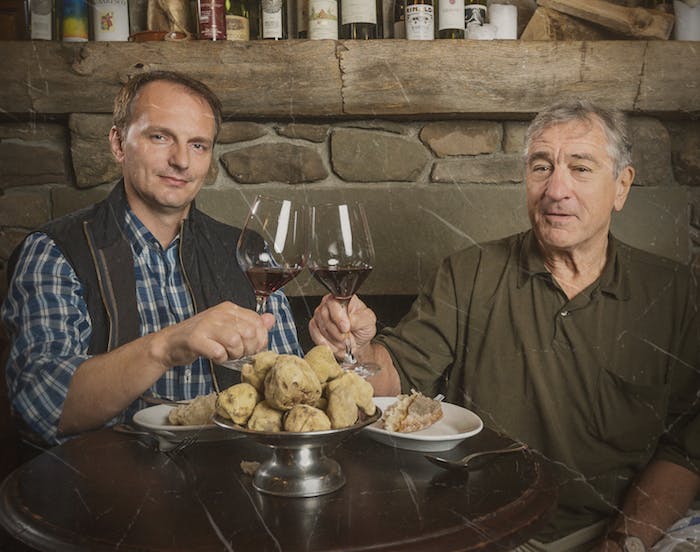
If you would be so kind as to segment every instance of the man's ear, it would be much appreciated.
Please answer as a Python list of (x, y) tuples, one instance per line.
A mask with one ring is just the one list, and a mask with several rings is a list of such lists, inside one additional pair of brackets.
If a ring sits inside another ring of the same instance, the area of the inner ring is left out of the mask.
[(615, 183), (616, 191), (613, 206), (615, 211), (621, 211), (625, 203), (635, 176), (635, 169), (630, 165), (626, 166), (618, 177)]
[(109, 137), (110, 147), (113, 154), (117, 162), (121, 163), (124, 158), (124, 154), (122, 146), (122, 137), (120, 131), (114, 126), (112, 126), (109, 133)]

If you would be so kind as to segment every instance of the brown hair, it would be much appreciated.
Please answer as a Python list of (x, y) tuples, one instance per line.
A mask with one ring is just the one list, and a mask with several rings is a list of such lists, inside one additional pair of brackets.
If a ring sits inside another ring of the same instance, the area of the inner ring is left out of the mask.
[(220, 100), (208, 86), (201, 82), (178, 72), (157, 70), (137, 74), (130, 78), (123, 86), (117, 95), (114, 102), (113, 123), (122, 138), (131, 122), (133, 105), (140, 91), (146, 84), (156, 81), (165, 81), (180, 85), (207, 102), (211, 109), (215, 120), (215, 140), (218, 135), (222, 124), (222, 106)]

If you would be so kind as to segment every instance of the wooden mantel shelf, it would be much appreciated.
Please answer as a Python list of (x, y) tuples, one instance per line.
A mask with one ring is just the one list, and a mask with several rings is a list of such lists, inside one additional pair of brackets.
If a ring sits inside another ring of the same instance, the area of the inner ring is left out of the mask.
[(3, 82), (0, 92), (2, 114), (63, 114), (75, 112), (111, 113), (114, 94), (130, 73), (155, 68), (182, 70), (209, 83), (222, 98), (226, 115), (239, 118), (267, 118), (452, 117), (526, 117), (561, 97), (586, 97), (628, 112), (692, 116), (700, 113), (700, 44), (696, 42), (656, 41), (551, 42), (499, 41), (486, 42), (449, 40), (429, 42), (397, 40), (363, 41), (313, 41), (297, 40), (280, 42), (218, 43), (199, 41), (176, 43), (88, 43), (80, 45), (34, 41), (0, 43), (0, 72)]

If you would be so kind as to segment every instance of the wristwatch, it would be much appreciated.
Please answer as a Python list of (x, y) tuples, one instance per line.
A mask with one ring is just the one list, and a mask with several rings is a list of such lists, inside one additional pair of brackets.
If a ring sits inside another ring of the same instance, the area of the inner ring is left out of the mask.
[(615, 531), (606, 535), (606, 539), (614, 542), (619, 545), (624, 552), (647, 552), (647, 548), (644, 543), (639, 537), (631, 536), (619, 531)]

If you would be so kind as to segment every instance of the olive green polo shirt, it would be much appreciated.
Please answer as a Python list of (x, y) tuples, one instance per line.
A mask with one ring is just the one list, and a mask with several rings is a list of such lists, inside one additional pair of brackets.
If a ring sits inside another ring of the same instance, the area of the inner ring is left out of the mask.
[(628, 246), (610, 236), (607, 263), (600, 278), (570, 301), (545, 267), (531, 230), (505, 239), (464, 249), (444, 260), (432, 282), (421, 291), (408, 315), (394, 328), (383, 331), (375, 340), (388, 349), (400, 374), (403, 391), (416, 388), (427, 394), (445, 393), (447, 400), (475, 411), (489, 427), (524, 442), (558, 463), (562, 479), (558, 511), (540, 539), (553, 540), (614, 513), (632, 479), (654, 457), (669, 460), (700, 473), (700, 381), (698, 305), (689, 269), (676, 263)]

